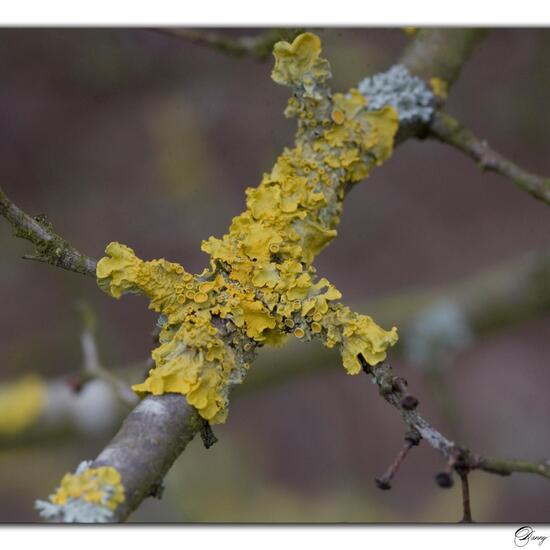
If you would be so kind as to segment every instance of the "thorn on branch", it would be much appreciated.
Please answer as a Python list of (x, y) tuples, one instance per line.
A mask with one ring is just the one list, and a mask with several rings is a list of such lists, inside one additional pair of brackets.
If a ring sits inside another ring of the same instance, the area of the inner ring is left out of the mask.
[(152, 485), (147, 495), (149, 497), (155, 498), (156, 499), (161, 500), (164, 492), (165, 488), (164, 480), (162, 478), (160, 481)]
[(372, 374), (372, 370), (370, 366), (367, 362), (362, 353), (359, 353), (357, 356), (359, 362), (361, 366), (361, 367), (365, 374), (370, 375)]
[(214, 445), (218, 440), (213, 431), (208, 421), (204, 421), (200, 429), (200, 435), (204, 446), (207, 450)]
[(375, 481), (379, 489), (383, 490), (387, 490), (391, 489), (391, 482), (412, 447), (418, 445), (422, 437), (415, 431), (410, 431), (405, 434), (405, 442), (402, 448), (397, 455), (395, 459), (385, 472), (380, 478), (376, 478)]

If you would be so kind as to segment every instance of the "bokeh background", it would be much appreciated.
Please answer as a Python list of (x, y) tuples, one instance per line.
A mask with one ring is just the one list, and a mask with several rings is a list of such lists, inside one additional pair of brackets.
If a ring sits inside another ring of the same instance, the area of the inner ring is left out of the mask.
[[(163, 257), (182, 262), (189, 271), (201, 270), (207, 261), (199, 242), (210, 235), (222, 235), (233, 217), (244, 208), (244, 188), (256, 185), (284, 146), (292, 142), (294, 123), (282, 117), (288, 93), (269, 79), (272, 63), (228, 56), (218, 51), (146, 29), (1, 29), (0, 34), (0, 160), (3, 188), (16, 204), (32, 214), (43, 213), (76, 247), (97, 258), (112, 239), (129, 244), (143, 258)], [(391, 491), (381, 492), (374, 485), (402, 445), (403, 427), (398, 415), (363, 377), (347, 377), (336, 355), (298, 342), (280, 350), (264, 350), (250, 373), (250, 388), (234, 393), (228, 423), (215, 429), (220, 442), (207, 451), (196, 438), (170, 471), (162, 501), (150, 499), (130, 518), (137, 522), (455, 522), (461, 518), (460, 488), (441, 490), (432, 478), (445, 464), (425, 443), (414, 450), (398, 474)], [(499, 176), (481, 173), (473, 162), (452, 149), (434, 142), (409, 141), (347, 199), (338, 239), (318, 258), (317, 269), (340, 289), (347, 304), (365, 312), (375, 303), (423, 289), (440, 288), (549, 245), (550, 219), (548, 208)], [(485, 454), (536, 459), (550, 456), (549, 420), (550, 416), (550, 309), (546, 309), (474, 340), (431, 376), (397, 352), (391, 360), (396, 372), (406, 377), (421, 403), (421, 411), (449, 436)], [(30, 372), (65, 381), (81, 372), (80, 319), (74, 304), (83, 299), (94, 308), (98, 321), (97, 341), (103, 363), (110, 368), (141, 362), (150, 354), (155, 317), (140, 297), (112, 300), (82, 276), (19, 259), (31, 250), (29, 244), (12, 237), (9, 225), (0, 218), (0, 385)], [(550, 29), (494, 29), (465, 67), (449, 98), (448, 109), (503, 153), (534, 172), (550, 174)], [(73, 471), (80, 461), (94, 457), (118, 428), (120, 418), (105, 422), (100, 401), (88, 412), (84, 424), (98, 428), (0, 444), (0, 522), (35, 522), (34, 499), (48, 497), (65, 471)], [(399, 29), (317, 29), (333, 68), (334, 89), (348, 89), (364, 76), (391, 66), (410, 38)], [(473, 516), (479, 522), (533, 522), (550, 520), (550, 483), (542, 478), (518, 474), (505, 478), (474, 472), (471, 476)], [(261, 379), (281, 365), (296, 371)], [(229, 29), (226, 35), (254, 34), (254, 29)], [(387, 327), (392, 318), (378, 306)]]

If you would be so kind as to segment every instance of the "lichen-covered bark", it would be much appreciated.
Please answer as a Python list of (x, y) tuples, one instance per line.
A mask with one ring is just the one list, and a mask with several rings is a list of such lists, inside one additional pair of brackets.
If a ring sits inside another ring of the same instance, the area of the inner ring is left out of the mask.
[(210, 267), (195, 275), (186, 272), (181, 265), (163, 260), (142, 261), (127, 246), (112, 242), (97, 267), (98, 282), (103, 289), (117, 299), (126, 293), (142, 293), (149, 297), (151, 308), (161, 314), (160, 346), (152, 353), (156, 364), (144, 382), (133, 388), (143, 394), (182, 393), (203, 418), (212, 423), (224, 422), (227, 414), (229, 388), (243, 380), (257, 348), (267, 344), (281, 345), (289, 334), (303, 340), (320, 339), (326, 346), (340, 348), (345, 369), (352, 375), (361, 372), (356, 357), (359, 352), (373, 365), (385, 359), (387, 348), (397, 341), (396, 328), (386, 332), (368, 316), (355, 313), (338, 301), (341, 295), (327, 279), (317, 276), (313, 263), (316, 256), (336, 237), (345, 192), (391, 156), (400, 115), (390, 103), (370, 108), (366, 97), (357, 90), (332, 94), (328, 84), (331, 74), (328, 61), (321, 57), (320, 39), (310, 32), (297, 37), (292, 43), (280, 42), (273, 47), (276, 61), (272, 74), (273, 81), (291, 88), (292, 93), (285, 114), (299, 121), (293, 147), (285, 149), (257, 188), (247, 190), (247, 210), (234, 218), (227, 234), (220, 238), (211, 237), (202, 243), (202, 250), (210, 256)]
[[(449, 324), (441, 324), (441, 316), (434, 317), (433, 313), (440, 312), (443, 305), (447, 309), (452, 308), (460, 314), (459, 320), (470, 334), (474, 342), (505, 328), (515, 326), (523, 321), (550, 311), (550, 253), (545, 250), (522, 255), (512, 261), (478, 271), (465, 278), (442, 287), (410, 290), (368, 303), (368, 309), (383, 323), (393, 322), (400, 327), (401, 344), (392, 350), (392, 358), (403, 354), (411, 362), (431, 360), (434, 356), (418, 357), (414, 350), (429, 348), (436, 358), (452, 356), (465, 347), (461, 344), (455, 345), (452, 334), (448, 334)], [(235, 396), (259, 388), (276, 384), (295, 376), (300, 376), (333, 366), (333, 361), (325, 361), (325, 351), (318, 347), (303, 349), (295, 348), (292, 361), (287, 364), (270, 364), (250, 378), (243, 387), (236, 388)], [(433, 345), (434, 332), (437, 333), (437, 345)], [(431, 365), (418, 364), (419, 368)], [(434, 327), (435, 319), (440, 322)], [(421, 325), (421, 332), (415, 330)]]
[[(351, 184), (368, 174), (371, 167), (387, 158), (388, 143), (378, 137), (369, 143), (368, 134), (357, 133), (353, 126), (367, 122), (366, 126), (372, 128), (360, 97), (352, 91), (349, 95), (332, 98), (325, 88), (318, 88), (318, 78), (327, 68), (316, 63), (315, 42), (309, 38), (302, 43), (284, 44), (279, 47), (279, 61), (297, 56), (298, 64), (291, 64), (285, 74), (283, 61), (273, 78), (289, 81), (309, 71), (294, 102), (289, 102), (288, 112), (301, 119), (295, 148), (281, 156), (283, 166), (286, 154), (295, 173), (283, 176), (304, 177), (296, 168), (304, 169), (304, 148), (311, 147), (314, 151), (305, 161), (326, 164), (330, 167), (329, 192), (336, 200), (326, 200), (327, 211), (316, 209), (321, 225), (317, 228), (302, 227), (302, 232), (295, 229), (300, 247), (310, 241), (303, 251), (297, 252), (311, 282), (311, 263), (317, 252), (335, 236), (334, 228), (338, 221), (342, 201)], [(93, 463), (93, 467), (111, 466), (121, 473), (126, 499), (114, 512), (111, 521), (122, 521), (147, 496), (155, 493), (163, 477), (173, 462), (204, 423), (195, 408), (189, 406), (183, 395), (170, 394), (147, 397), (130, 415), (115, 438)], [(339, 338), (354, 336), (346, 333), (346, 322), (340, 324), (341, 332), (330, 335), (328, 328), (313, 318), (303, 319), (297, 328), (294, 319), (281, 318), (270, 328), (275, 312), (265, 298), (263, 289), (281, 276), (279, 265), (281, 244), (286, 243), (284, 238), (266, 239), (264, 234), (249, 227), (247, 233), (260, 238), (259, 248), (269, 250), (270, 256), (262, 256), (261, 271), (244, 263), (231, 251), (233, 244), (243, 245), (243, 234), (239, 234), (237, 223), (236, 234), (229, 233), (229, 260), (222, 241), (214, 240), (208, 250), (214, 262), (211, 269), (225, 281), (233, 279), (242, 284), (239, 277), (252, 284), (252, 292), (245, 296), (247, 302), (260, 305), (236, 308), (242, 317), (241, 327), (234, 319), (224, 319), (217, 311), (208, 321), (223, 340), (233, 331), (240, 337), (234, 343), (233, 353), (253, 352), (256, 345), (267, 339), (267, 332), (277, 327), (283, 333), (279, 320), (298, 337), (323, 332), (323, 340), (346, 345)], [(199, 286), (213, 281), (200, 275), (184, 281), (192, 287), (177, 289), (177, 276), (185, 275), (182, 267), (159, 259), (149, 263), (138, 259), (129, 248), (116, 244), (98, 271), (100, 282), (114, 296), (127, 291), (139, 291), (149, 295), (154, 309), (164, 314), (163, 324), (167, 326), (164, 344), (171, 344), (178, 324), (169, 322), (163, 311), (178, 303), (178, 293), (186, 300), (200, 305), (210, 301), (209, 293), (216, 285), (208, 288)], [(462, 64), (481, 35), (478, 31), (433, 31), (422, 31), (402, 60), (404, 65), (427, 81), (435, 77), (437, 86), (431, 85), (435, 92), (448, 88), (455, 79)], [(384, 365), (377, 370), (369, 371), (388, 402), (401, 411), (406, 422), (446, 456), (452, 456), (458, 448), (434, 429), (416, 412), (404, 407), (388, 366)], [(312, 146), (318, 136), (320, 121), (323, 139), (327, 140), (326, 133), (344, 126), (346, 137), (340, 145), (321, 143), (318, 151)], [(305, 189), (298, 193), (298, 200), (285, 196), (283, 211), (295, 212), (294, 202), (307, 209), (307, 197), (311, 198), (307, 186), (312, 167), (308, 166)], [(428, 125), (414, 121), (403, 125), (395, 139), (396, 144), (412, 135), (422, 135)], [(354, 371), (366, 347), (352, 343), (348, 348), (348, 361), (355, 358)], [(274, 180), (273, 171), (261, 185), (279, 184), (285, 193), (293, 194), (293, 186), (284, 181)], [(468, 468), (484, 468), (481, 458), (459, 448), (462, 454), (471, 458)], [(381, 117), (383, 136), (391, 135), (393, 143), (394, 132), (387, 132), (387, 124), (391, 122), (391, 111), (387, 110)], [(169, 383), (189, 384), (189, 379), (178, 380), (177, 374)], [(258, 261), (259, 256), (247, 256), (250, 262)], [(274, 169), (274, 173), (281, 175), (279, 162)], [(199, 402), (206, 406), (208, 401), (201, 396)], [(167, 359), (172, 359), (171, 352), (175, 350), (168, 348)], [(301, 299), (299, 311), (303, 314), (304, 303)], [(454, 53), (447, 51), (448, 44), (455, 49)], [(507, 466), (511, 472), (515, 466), (510, 462)], [(316, 158), (315, 152), (323, 152), (321, 158)], [(253, 217), (254, 204), (248, 204)], [(321, 332), (314, 326), (314, 322), (321, 326)], [(201, 309), (193, 306), (194, 314)], [(296, 284), (298, 276), (290, 279)], [(245, 362), (241, 359), (238, 363), (243, 367)], [(150, 264), (143, 272), (143, 264)], [(330, 129), (323, 124), (327, 119)], [(189, 347), (184, 341), (183, 350)], [(384, 353), (387, 342), (380, 351)]]

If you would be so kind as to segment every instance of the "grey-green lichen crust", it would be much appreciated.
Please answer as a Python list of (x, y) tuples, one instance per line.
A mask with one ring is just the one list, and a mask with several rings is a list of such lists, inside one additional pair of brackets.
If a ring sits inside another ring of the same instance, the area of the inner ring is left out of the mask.
[(423, 80), (410, 74), (406, 67), (399, 65), (394, 65), (388, 71), (365, 78), (358, 85), (359, 92), (368, 99), (368, 110), (376, 110), (388, 105), (394, 107), (398, 114), (400, 123), (407, 122), (428, 122), (434, 111), (435, 97)]

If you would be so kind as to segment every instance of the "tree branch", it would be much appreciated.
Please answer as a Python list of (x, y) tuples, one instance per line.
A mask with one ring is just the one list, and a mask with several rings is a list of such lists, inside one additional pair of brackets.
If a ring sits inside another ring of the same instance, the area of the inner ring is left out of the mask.
[(429, 136), (453, 147), (463, 152), (478, 164), (481, 169), (497, 173), (512, 180), (517, 186), (548, 205), (550, 205), (550, 179), (529, 173), (490, 148), (486, 141), (478, 138), (467, 128), (447, 113), (441, 111), (436, 113), (430, 125)]
[[(114, 511), (113, 521), (122, 521), (148, 496), (155, 493), (164, 476), (172, 464), (203, 424), (196, 411), (186, 403), (182, 395), (169, 394), (155, 397), (149, 395), (132, 411), (115, 437), (93, 463), (93, 467), (111, 466), (120, 472), (127, 500)], [(461, 67), (481, 37), (482, 31), (433, 29), (419, 32), (400, 61), (413, 72), (424, 78), (435, 76), (444, 79), (450, 86), (458, 75)], [(436, 430), (414, 410), (417, 403), (403, 397), (403, 384), (397, 384), (388, 366), (383, 365), (370, 373), (385, 399), (400, 412), (408, 426), (446, 457), (466, 465), (470, 469), (483, 469), (494, 472), (496, 463), (500, 473), (515, 471), (530, 471), (541, 474), (540, 465), (527, 468), (523, 462), (505, 461), (492, 462), (455, 445)], [(19, 235), (33, 242), (39, 250), (39, 259), (77, 272), (93, 275), (95, 271), (95, 261), (80, 254), (60, 237), (14, 207), (2, 193), (3, 215), (16, 227), (29, 227), (30, 231)], [(84, 260), (84, 264), (80, 265), (79, 258)], [(405, 139), (405, 134), (401, 134), (401, 140)]]
[(299, 29), (271, 29), (254, 36), (242, 36), (236, 38), (205, 30), (201, 30), (192, 28), (153, 28), (152, 31), (171, 37), (188, 41), (198, 44), (210, 47), (223, 53), (238, 57), (250, 56), (262, 62), (271, 57), (273, 46), (278, 40), (292, 40), (302, 31)]
[(461, 481), (462, 496), (463, 512), (463, 517), (461, 521), (463, 523), (471, 523), (473, 522), (470, 503), (470, 495), (468, 473), (463, 471), (458, 471)]
[(6, 218), (13, 228), (14, 235), (32, 242), (36, 249), (34, 255), (27, 255), (23, 258), (44, 262), (74, 272), (95, 277), (95, 272), (97, 261), (83, 254), (54, 231), (50, 223), (43, 216), (31, 217), (11, 202), (0, 187), (0, 215)]
[(420, 29), (409, 43), (400, 59), (400, 64), (404, 65), (410, 72), (427, 81), (433, 77), (437, 77), (445, 81), (450, 88), (458, 77), (463, 66), (487, 32), (485, 29), (447, 29), (429, 28), (427, 29)]
[[(394, 323), (401, 328), (401, 340), (406, 342), (413, 338), (414, 327), (423, 321), (425, 314), (442, 303), (453, 303), (464, 313), (464, 320), (470, 328), (474, 339), (466, 344), (471, 345), (480, 339), (501, 329), (514, 326), (523, 321), (550, 310), (550, 255), (541, 251), (471, 274), (464, 279), (439, 288), (413, 289), (360, 305), (360, 309), (370, 311), (385, 324)], [(88, 381), (86, 376), (77, 373), (83, 369), (79, 364), (74, 370), (76, 374), (70, 378), (64, 377), (44, 382), (44, 408), (28, 426), (14, 434), (0, 432), (0, 448), (35, 444), (57, 438), (98, 436), (118, 425), (128, 413), (128, 407), (119, 406), (112, 385), (97, 381)], [(298, 344), (281, 359), (281, 354), (274, 360), (264, 358), (259, 366), (250, 373), (246, 383), (234, 389), (236, 399), (293, 378), (319, 372), (334, 365), (334, 361), (326, 360), (325, 349), (308, 347)], [(155, 364), (150, 358), (137, 363), (109, 368), (118, 379), (136, 382)], [(404, 354), (407, 361), (413, 360), (406, 346), (397, 346), (394, 351), (397, 355)], [(101, 410), (101, 419), (95, 428), (89, 420), (98, 414), (98, 406)], [(0, 384), (0, 393), (8, 391), (12, 384)], [(448, 350), (449, 360), (463, 348)], [(440, 340), (436, 348), (441, 351)], [(423, 368), (431, 365), (418, 365)]]
[(550, 461), (531, 462), (523, 460), (494, 458), (487, 458), (451, 441), (433, 427), (417, 412), (416, 408), (410, 409), (403, 401), (403, 391), (396, 383), (397, 377), (393, 375), (391, 368), (388, 364), (382, 364), (375, 367), (370, 367), (359, 353), (358, 359), (365, 373), (369, 375), (378, 388), (381, 396), (398, 411), (409, 428), (420, 435), (429, 445), (445, 457), (455, 471), (467, 473), (472, 470), (480, 470), (490, 473), (502, 475), (508, 475), (517, 472), (537, 474), (550, 479)]
[(514, 472), (538, 474), (550, 480), (550, 459), (542, 460), (538, 462), (530, 462), (523, 460), (481, 457), (477, 457), (477, 462), (473, 463), (476, 468), (491, 473), (507, 476)]
[(141, 503), (147, 496), (155, 496), (166, 474), (176, 459), (205, 423), (194, 408), (188, 405), (184, 396), (179, 394), (166, 394), (159, 396), (146, 396), (128, 416), (116, 436), (104, 449), (93, 463), (92, 467), (109, 466), (114, 467), (120, 472), (125, 493), (127, 499), (114, 511), (113, 522), (123, 522)]
[[(431, 78), (437, 77), (445, 81), (449, 87), (455, 82), (465, 61), (469, 58), (475, 48), (486, 35), (487, 31), (483, 29), (424, 29), (419, 31), (406, 49), (399, 62), (411, 72), (429, 82)], [(550, 205), (550, 178), (532, 174), (518, 166), (490, 148), (486, 141), (480, 139), (458, 121), (443, 111), (437, 111), (427, 128), (417, 127), (409, 128), (407, 132), (399, 132), (406, 138), (412, 133), (420, 137), (427, 136), (457, 148), (478, 163), (482, 170), (492, 171), (509, 178), (519, 187), (537, 199)], [(440, 99), (441, 106), (444, 101)]]

